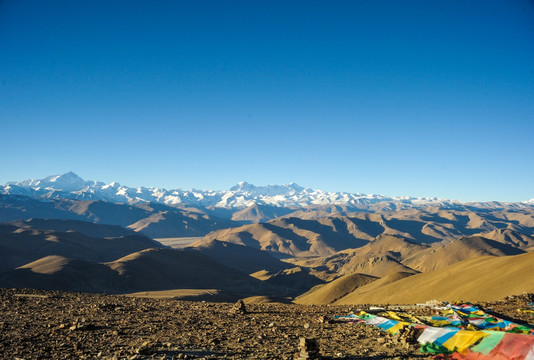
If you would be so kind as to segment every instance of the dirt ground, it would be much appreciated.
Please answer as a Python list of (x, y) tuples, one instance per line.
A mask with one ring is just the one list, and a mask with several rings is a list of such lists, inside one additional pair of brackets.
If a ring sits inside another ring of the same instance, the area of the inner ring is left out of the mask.
[[(298, 347), (300, 337), (309, 337), (317, 339), (322, 359), (430, 359), (430, 356), (420, 353), (418, 345), (394, 340), (372, 326), (330, 321), (334, 315), (345, 315), (357, 310), (361, 306), (310, 306), (279, 304), (260, 304), (246, 305), (246, 313), (232, 311), (234, 304), (224, 303), (190, 302), (167, 299), (151, 299), (120, 296), (12, 289), (0, 289), (0, 358), (5, 359), (233, 359), (293, 359)], [(501, 314), (531, 323), (534, 317), (529, 313), (520, 313), (516, 310), (526, 306), (531, 300), (527, 295), (482, 305)]]

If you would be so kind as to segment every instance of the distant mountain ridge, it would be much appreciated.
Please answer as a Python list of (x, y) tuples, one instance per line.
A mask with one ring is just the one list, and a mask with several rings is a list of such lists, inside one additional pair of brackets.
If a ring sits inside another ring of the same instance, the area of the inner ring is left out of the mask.
[[(28, 220), (35, 218), (31, 225), (35, 225), (36, 219), (49, 219), (38, 221), (48, 223), (43, 227), (54, 226), (50, 220), (74, 220), (99, 224), (118, 225), (139, 232), (151, 237), (179, 237), (202, 236), (212, 231), (239, 225), (239, 223), (209, 215), (195, 209), (182, 208), (158, 203), (145, 203), (129, 204), (97, 200), (77, 200), (58, 198), (47, 199), (18, 195), (0, 195), (0, 223), (18, 220)], [(74, 229), (78, 229), (72, 221), (69, 226)]]
[[(243, 209), (256, 205), (266, 205), (276, 207), (298, 208), (309, 206), (317, 206), (340, 205), (356, 207), (368, 206), (379, 203), (398, 203), (415, 207), (422, 205), (454, 206), (463, 204), (460, 201), (436, 198), (390, 197), (381, 195), (340, 192), (330, 192), (302, 187), (296, 184), (257, 186), (244, 182), (239, 183), (228, 190), (219, 191), (190, 189), (190, 190), (173, 189), (169, 190), (155, 187), (139, 187), (135, 188), (124, 186), (116, 182), (106, 183), (91, 180), (86, 181), (71, 171), (65, 174), (49, 176), (42, 179), (13, 182), (0, 186), (0, 194), (9, 195), (22, 195), (47, 199), (101, 200), (111, 202), (132, 204), (149, 202), (170, 205), (184, 205), (233, 209)], [(534, 204), (532, 200), (519, 203), (523, 206), (532, 206)]]

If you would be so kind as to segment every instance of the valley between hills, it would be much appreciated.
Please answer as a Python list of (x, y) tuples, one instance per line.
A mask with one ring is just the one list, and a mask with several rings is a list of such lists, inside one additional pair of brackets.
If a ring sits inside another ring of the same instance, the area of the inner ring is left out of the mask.
[(521, 203), (463, 203), (444, 199), (390, 198), (376, 195), (329, 193), (303, 188), (295, 184), (258, 187), (243, 182), (226, 192), (180, 191), (148, 188), (130, 189), (114, 183), (108, 185), (94, 181), (86, 181), (71, 173), (38, 180), (28, 180), (3, 186), (0, 200), (0, 287), (121, 294), (139, 294), (188, 300), (233, 301), (243, 298), (258, 302), (277, 302), (313, 305), (379, 303), (416, 303), (434, 299), (443, 300), (492, 301), (511, 295), (534, 291), (534, 278), (526, 276), (533, 271), (534, 227), (534, 205), (529, 201)]

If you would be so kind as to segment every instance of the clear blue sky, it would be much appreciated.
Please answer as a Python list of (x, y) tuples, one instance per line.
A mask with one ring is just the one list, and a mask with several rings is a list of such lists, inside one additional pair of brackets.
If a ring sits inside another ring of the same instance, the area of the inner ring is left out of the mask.
[(72, 171), (85, 178), (126, 184), (181, 188), (225, 189), (242, 180), (260, 185), (291, 182), (324, 190), (420, 196), (436, 196), (464, 200), (523, 201), (534, 197), (534, 2), (528, 0), (476, 1), (452, 0), (390, 1), (54, 1), (0, 0), (0, 183)]

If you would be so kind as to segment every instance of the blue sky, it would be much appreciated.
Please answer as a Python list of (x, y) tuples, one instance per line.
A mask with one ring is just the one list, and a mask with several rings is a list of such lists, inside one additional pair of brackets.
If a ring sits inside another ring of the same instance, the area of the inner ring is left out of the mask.
[(290, 182), (325, 190), (452, 198), (466, 201), (477, 200), (521, 201), (534, 198), (534, 2), (529, 0), (475, 1), (49, 1), (2, 0), (0, 10), (0, 183), (73, 171), (87, 179), (172, 188), (224, 189), (243, 180), (259, 185)]

